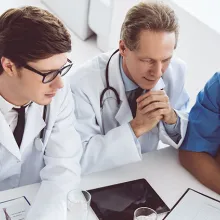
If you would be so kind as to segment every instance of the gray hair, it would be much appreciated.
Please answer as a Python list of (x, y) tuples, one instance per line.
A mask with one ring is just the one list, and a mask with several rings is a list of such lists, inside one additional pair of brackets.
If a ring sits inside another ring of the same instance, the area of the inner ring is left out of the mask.
[(143, 30), (147, 30), (157, 32), (170, 32), (170, 33), (174, 32), (176, 37), (176, 42), (175, 47), (176, 49), (178, 38), (179, 32), (179, 28), (178, 19), (173, 9), (167, 5), (161, 2), (141, 2), (130, 9), (127, 13), (121, 29), (121, 38), (125, 43), (125, 44), (130, 50), (134, 50), (138, 49), (139, 45), (140, 32)]

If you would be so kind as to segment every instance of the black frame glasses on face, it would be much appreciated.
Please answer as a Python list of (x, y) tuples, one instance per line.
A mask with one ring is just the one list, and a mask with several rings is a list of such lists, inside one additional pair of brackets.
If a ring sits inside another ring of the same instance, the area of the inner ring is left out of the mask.
[(73, 64), (71, 60), (67, 59), (68, 65), (64, 66), (58, 70), (51, 71), (47, 73), (42, 73), (39, 71), (28, 65), (27, 64), (23, 66), (24, 68), (29, 70), (37, 74), (42, 76), (43, 77), (42, 82), (43, 84), (48, 83), (54, 80), (58, 75), (59, 73), (62, 76), (64, 76), (71, 68)]

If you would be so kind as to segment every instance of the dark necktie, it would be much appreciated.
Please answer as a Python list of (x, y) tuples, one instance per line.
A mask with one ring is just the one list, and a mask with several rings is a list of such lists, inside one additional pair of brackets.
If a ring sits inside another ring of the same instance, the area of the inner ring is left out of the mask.
[(133, 116), (134, 119), (136, 115), (137, 105), (136, 99), (143, 93), (143, 89), (139, 87), (138, 88), (134, 90), (128, 98), (129, 105)]
[(19, 108), (13, 108), (14, 110), (18, 112), (18, 118), (17, 125), (14, 131), (14, 133), (13, 133), (18, 146), (19, 146), (19, 149), (22, 141), (25, 125), (25, 107), (27, 106), (22, 106)]

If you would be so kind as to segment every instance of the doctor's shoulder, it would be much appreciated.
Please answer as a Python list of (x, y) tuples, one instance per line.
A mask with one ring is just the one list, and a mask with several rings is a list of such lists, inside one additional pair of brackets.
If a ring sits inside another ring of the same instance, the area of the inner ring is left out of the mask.
[(73, 69), (67, 78), (70, 85), (72, 91), (82, 89), (87, 87), (89, 88), (93, 88), (98, 85), (102, 84), (102, 79), (104, 76), (105, 78), (104, 73), (109, 56), (103, 53), (99, 55), (74, 68)]

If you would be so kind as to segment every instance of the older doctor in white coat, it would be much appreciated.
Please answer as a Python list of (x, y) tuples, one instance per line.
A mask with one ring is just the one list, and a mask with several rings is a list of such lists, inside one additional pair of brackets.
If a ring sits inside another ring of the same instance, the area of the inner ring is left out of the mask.
[(0, 56), (1, 60), (0, 67), (0, 182), (0, 190), (5, 190), (33, 183), (41, 182), (40, 188), (26, 217), (29, 220), (48, 220), (53, 219), (62, 220), (66, 219), (67, 209), (67, 194), (71, 189), (75, 189), (79, 187), (80, 177), (80, 160), (82, 152), (80, 137), (74, 128), (74, 123), (73, 102), (70, 88), (62, 82), (61, 76), (68, 72), (72, 65), (71, 61), (67, 59), (67, 53), (71, 48), (71, 43), (70, 36), (60, 21), (48, 12), (35, 7), (24, 7), (22, 8), (9, 10), (0, 16)]
[[(71, 87), (75, 103), (75, 111), (77, 119), (77, 123), (76, 128), (81, 135), (84, 151), (81, 163), (82, 167), (84, 173), (94, 172), (119, 166), (133, 162), (140, 161), (142, 154), (157, 149), (159, 140), (176, 148), (178, 148), (182, 142), (184, 137), (187, 125), (187, 109), (189, 97), (184, 88), (186, 66), (180, 59), (173, 58), (173, 52), (177, 44), (178, 32), (178, 24), (176, 16), (172, 9), (161, 3), (140, 3), (129, 10), (122, 26), (121, 35), (121, 39), (119, 45), (119, 51), (102, 54), (87, 62), (76, 70), (71, 79)], [(139, 90), (142, 90), (137, 97), (131, 98)]]

